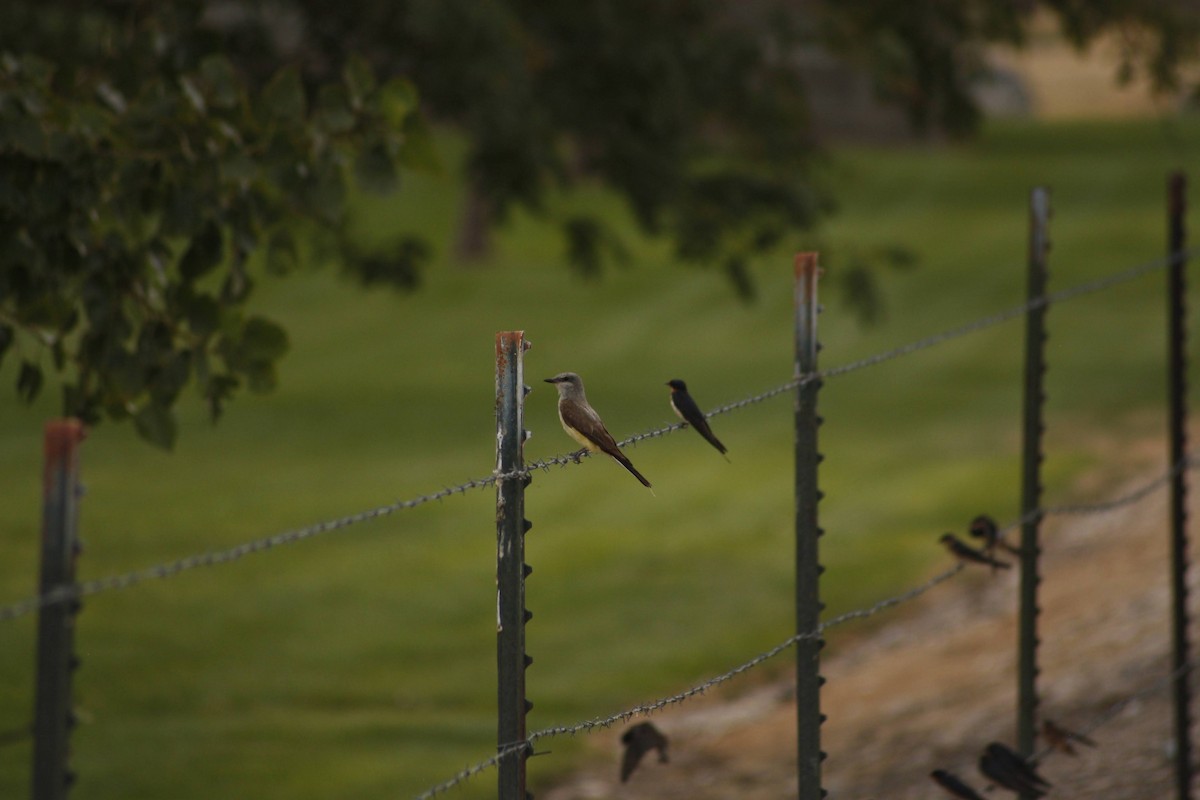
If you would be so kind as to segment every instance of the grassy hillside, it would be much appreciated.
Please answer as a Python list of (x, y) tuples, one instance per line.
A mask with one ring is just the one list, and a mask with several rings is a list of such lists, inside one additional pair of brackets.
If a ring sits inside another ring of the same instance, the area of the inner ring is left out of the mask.
[[(791, 254), (755, 264), (761, 300), (741, 305), (719, 275), (674, 264), (660, 246), (639, 244), (632, 265), (589, 284), (562, 266), (557, 239), (534, 221), (519, 218), (501, 239), (496, 264), (482, 268), (438, 267), (416, 295), (361, 291), (328, 270), (263, 282), (262, 307), (289, 327), (293, 343), (274, 396), (240, 398), (215, 429), (205, 422), (198, 400), (184, 404), (179, 448), (170, 456), (141, 445), (124, 427), (100, 426), (85, 443), (82, 578), (93, 578), (274, 533), (487, 475), (493, 463), (494, 334), (522, 328), (530, 336), (527, 458), (558, 454), (572, 446), (555, 419), (554, 391), (539, 379), (567, 369), (583, 375), (590, 397), (618, 438), (672, 421), (664, 381), (684, 377), (703, 407), (716, 406), (788, 380), (792, 366)], [(478, 491), (220, 567), (90, 599), (79, 621), (78, 700), (85, 720), (74, 737), (77, 798), (370, 798), (411, 796), (494, 750), (494, 517), (492, 493)], [(629, 456), (656, 485), (654, 497), (616, 465), (599, 459), (537, 475), (528, 495), (529, 608), (531, 728), (574, 722), (681, 689), (786, 638), (792, 625), (792, 405), (785, 396), (714, 420), (714, 429), (730, 448), (730, 465), (690, 431), (640, 445)], [(822, 320), (822, 365), (835, 366), (971, 320), (1023, 300), (1027, 190), (1040, 182), (1053, 190), (1052, 288), (1060, 288), (1158, 256), (1163, 251), (1165, 173), (1196, 161), (1196, 124), (1120, 124), (993, 128), (973, 144), (939, 148), (838, 150), (827, 165), (842, 211), (819, 235), (793, 244), (838, 255), (901, 242), (920, 255), (917, 268), (882, 275), (888, 308), (882, 324), (861, 328), (830, 292)], [(886, 595), (946, 563), (935, 537), (986, 508), (1005, 521), (1016, 515), (1022, 323), (1014, 321), (911, 356), (830, 380), (822, 393), (824, 595), (833, 614)], [(1162, 279), (1159, 274), (1051, 309), (1048, 502), (1071, 498), (1078, 474), (1110, 460), (1114, 475), (1132, 466), (1122, 443), (1163, 430)], [(0, 553), (0, 603), (28, 596), (36, 578), (41, 422), (56, 411), (50, 401), (24, 408), (0, 392)], [(400, 202), (363, 207), (363, 235), (382, 238), (401, 226), (446, 235), (458, 200), (447, 181), (414, 177)], [(31, 709), (34, 619), (0, 625), (0, 730), (24, 724)], [(0, 797), (27, 792), (29, 747), (0, 747)], [(569, 767), (577, 743), (566, 741), (531, 764), (532, 780)], [(458, 796), (490, 797), (496, 779), (489, 772)], [(574, 202), (608, 206), (599, 193)]]

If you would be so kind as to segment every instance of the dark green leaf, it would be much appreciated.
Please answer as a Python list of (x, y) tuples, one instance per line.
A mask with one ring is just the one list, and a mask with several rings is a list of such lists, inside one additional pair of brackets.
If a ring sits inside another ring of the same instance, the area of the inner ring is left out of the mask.
[(240, 87), (234, 69), (228, 58), (222, 55), (212, 55), (203, 59), (200, 65), (200, 74), (207, 88), (211, 104), (220, 108), (231, 108), (237, 105), (240, 98)]
[(236, 377), (224, 374), (213, 375), (206, 383), (205, 381), (204, 395), (209, 407), (210, 418), (213, 422), (217, 421), (223, 412), (225, 402), (229, 399), (240, 384)]
[(149, 403), (142, 408), (134, 415), (133, 419), (136, 430), (142, 438), (159, 447), (166, 450), (172, 449), (177, 437), (177, 428), (173, 413), (168, 407), (155, 403)]
[(168, 407), (172, 405), (180, 392), (186, 384), (190, 376), (191, 359), (188, 351), (176, 353), (159, 369), (154, 372), (150, 385), (150, 394), (154, 403)]
[(304, 195), (313, 212), (323, 221), (330, 224), (340, 224), (344, 212), (346, 188), (342, 174), (336, 163), (331, 160), (323, 160), (313, 166), (314, 173), (309, 177), (304, 186)]
[(267, 270), (276, 275), (285, 275), (289, 273), (296, 267), (298, 260), (296, 244), (294, 238), (289, 230), (281, 228), (275, 231), (272, 235), (269, 243), (267, 255)]
[(248, 362), (271, 362), (283, 356), (290, 347), (286, 331), (276, 323), (261, 317), (255, 316), (248, 319), (243, 329), (239, 351), (242, 357)]
[(39, 394), (43, 384), (43, 374), (41, 368), (35, 363), (25, 360), (21, 365), (18, 376), (17, 385), (18, 396), (26, 403), (31, 403)]
[(356, 121), (355, 115), (351, 110), (347, 91), (342, 86), (328, 84), (320, 88), (318, 95), (315, 122), (326, 132), (332, 134), (339, 134), (347, 132), (354, 128)]
[(214, 221), (209, 220), (202, 229), (192, 240), (180, 261), (180, 273), (185, 281), (193, 281), (208, 273), (220, 263), (223, 257), (223, 240), (221, 230)]
[(180, 301), (189, 329), (192, 333), (202, 338), (210, 336), (218, 328), (220, 308), (213, 297), (202, 294), (192, 294)]
[[(171, 184), (166, 187), (161, 210), (162, 218), (160, 223), (162, 234), (168, 236), (192, 236), (204, 225), (206, 217), (205, 212), (206, 201), (197, 187), (184, 182)], [(150, 212), (160, 200), (152, 194), (147, 193), (143, 195), (149, 202), (144, 210)], [(146, 178), (153, 180), (153, 173)]]
[(354, 54), (349, 59), (343, 71), (343, 79), (349, 92), (349, 98), (352, 109), (358, 110), (362, 108), (375, 86), (375, 80), (373, 72), (370, 66), (361, 56)]
[(145, 371), (141, 362), (131, 353), (123, 348), (117, 347), (112, 350), (101, 366), (102, 372), (106, 375), (108, 383), (112, 390), (123, 399), (129, 399), (141, 394), (145, 386)]
[(378, 94), (378, 103), (379, 111), (386, 124), (396, 130), (400, 130), (405, 123), (410, 114), (414, 113), (418, 106), (418, 100), (417, 91), (410, 81), (402, 78), (392, 78), (381, 87)]
[(303, 122), (306, 112), (306, 102), (304, 88), (298, 71), (290, 67), (285, 67), (274, 76), (264, 89), (262, 97), (263, 105), (270, 117), (276, 121), (288, 124), (297, 124)]

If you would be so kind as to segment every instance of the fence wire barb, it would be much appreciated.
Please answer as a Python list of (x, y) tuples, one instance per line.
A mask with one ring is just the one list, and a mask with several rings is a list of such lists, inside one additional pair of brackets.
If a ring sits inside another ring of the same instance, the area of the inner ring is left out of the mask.
[[(431, 494), (390, 504), (303, 528), (250, 541), (230, 548), (193, 555), (127, 573), (110, 576), (69, 587), (63, 587), (0, 608), (0, 623), (24, 616), (43, 607), (98, 593), (127, 588), (149, 581), (171, 577), (198, 567), (218, 565), (236, 561), (246, 556), (412, 508), (474, 489), (491, 487), (500, 481), (524, 477), (537, 470), (577, 463), (591, 454), (584, 451), (558, 455), (532, 462), (520, 470), (466, 481)], [(799, 376), (754, 395), (716, 407), (705, 415), (709, 418), (749, 407), (788, 392), (809, 381), (843, 375), (925, 349), (1016, 318), (1035, 308), (1097, 292), (1163, 268), (1191, 256), (1193, 250), (1179, 254), (1160, 257), (1096, 279), (1072, 286), (965, 324), (862, 359), (815, 373)], [(628, 437), (617, 444), (622, 447), (667, 435), (685, 427), (685, 423), (674, 423)]]

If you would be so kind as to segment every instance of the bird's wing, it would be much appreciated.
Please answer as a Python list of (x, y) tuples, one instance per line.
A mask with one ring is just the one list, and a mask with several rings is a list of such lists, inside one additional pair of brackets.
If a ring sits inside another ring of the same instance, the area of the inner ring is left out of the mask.
[(626, 782), (639, 763), (644, 753), (644, 749), (639, 741), (634, 740), (627, 745), (624, 752), (621, 765), (620, 778), (622, 783)]
[(560, 415), (563, 422), (578, 432), (599, 449), (607, 454), (612, 455), (620, 452), (615, 440), (605, 427), (599, 416), (591, 409), (578, 403), (561, 403), (559, 409)]

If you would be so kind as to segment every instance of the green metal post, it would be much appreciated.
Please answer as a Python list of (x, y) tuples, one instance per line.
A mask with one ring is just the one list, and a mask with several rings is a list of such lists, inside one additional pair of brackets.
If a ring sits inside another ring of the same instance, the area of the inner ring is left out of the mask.
[[(524, 561), (524, 537), (531, 525), (524, 517), (524, 491), (531, 479), (529, 475), (502, 478), (497, 481), (497, 591), (498, 747), (502, 749), (526, 739), (526, 713), (532, 706), (525, 697), (525, 669), (533, 661), (525, 654), (525, 624), (533, 615), (525, 609), (525, 579), (531, 570)], [(527, 435), (524, 425), (524, 399), (530, 388), (524, 384), (523, 356), (529, 345), (522, 331), (498, 332), (496, 340), (497, 475), (511, 475), (523, 469), (523, 445)], [(527, 749), (519, 749), (498, 764), (500, 800), (527, 800), (526, 773)]]
[[(1029, 309), (1026, 320), (1021, 511), (1021, 567), (1019, 599), (1017, 749), (1024, 757), (1034, 754), (1038, 703), (1036, 681), (1039, 671), (1037, 664), (1038, 635), (1037, 631), (1040, 546), (1038, 539), (1042, 514), (1040, 508), (1042, 490), (1041, 469), (1043, 459), (1042, 444), (1044, 429), (1043, 413), (1046, 396), (1044, 389), (1047, 305), (1040, 302)], [(1045, 297), (1048, 279), (1047, 258), (1049, 247), (1048, 225), (1050, 214), (1049, 191), (1041, 186), (1032, 190), (1030, 200), (1030, 226), (1027, 299), (1033, 304)], [(1032, 796), (1022, 793), (1022, 800), (1032, 800)]]
[[(821, 381), (815, 377), (798, 385), (795, 404), (796, 630), (798, 635), (810, 634), (818, 629), (822, 607), (819, 595), (819, 576), (823, 570), (818, 561), (820, 531), (817, 504), (821, 496), (817, 484), (818, 463), (821, 457), (818, 451), (817, 433), (821, 420), (817, 413), (817, 399)], [(826, 795), (821, 783), (822, 763), (826, 755), (821, 749), (820, 730), (823, 719), (820, 709), (820, 689), (824, 680), (820, 674), (820, 652), (824, 645), (822, 637), (801, 638), (797, 644), (796, 685), (798, 740), (799, 800), (819, 800)], [(813, 374), (817, 371), (818, 258), (816, 253), (801, 253), (795, 257), (795, 378)]]

